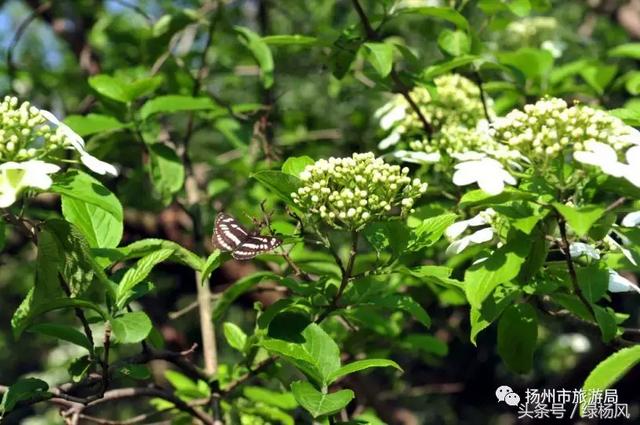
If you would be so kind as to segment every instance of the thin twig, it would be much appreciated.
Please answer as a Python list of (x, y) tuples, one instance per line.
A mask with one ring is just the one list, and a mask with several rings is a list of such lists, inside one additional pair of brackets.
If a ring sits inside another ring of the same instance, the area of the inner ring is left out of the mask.
[(482, 78), (480, 74), (477, 70), (473, 70), (473, 74), (476, 80), (476, 83), (479, 89), (480, 97), (484, 112), (485, 118), (490, 125), (492, 123), (492, 119), (489, 113), (487, 102), (486, 94), (483, 86), (483, 82)]
[(604, 214), (608, 213), (623, 205), (627, 200), (627, 198), (623, 196), (624, 197), (620, 197), (613, 202), (605, 208)]

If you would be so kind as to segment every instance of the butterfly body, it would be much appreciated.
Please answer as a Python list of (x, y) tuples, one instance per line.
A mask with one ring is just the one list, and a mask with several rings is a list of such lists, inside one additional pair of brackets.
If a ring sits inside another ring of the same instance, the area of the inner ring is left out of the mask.
[(248, 260), (253, 258), (259, 254), (270, 251), (278, 247), (283, 242), (279, 239), (271, 236), (262, 236), (258, 234), (254, 234), (250, 232), (238, 223), (236, 219), (229, 215), (224, 213), (219, 213), (216, 217), (212, 241), (214, 245), (221, 250), (230, 252), (233, 258), (239, 260)]

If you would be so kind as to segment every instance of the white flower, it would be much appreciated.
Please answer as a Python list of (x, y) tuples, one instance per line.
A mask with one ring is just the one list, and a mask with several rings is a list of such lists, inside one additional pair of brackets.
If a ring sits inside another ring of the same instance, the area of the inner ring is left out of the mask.
[(49, 188), (52, 184), (52, 180), (49, 175), (61, 169), (56, 165), (37, 160), (31, 160), (24, 162), (7, 162), (0, 165), (0, 207), (5, 208), (13, 204), (16, 200), (18, 195), (25, 189), (29, 187), (45, 190)]
[(464, 250), (469, 246), (475, 244), (480, 244), (492, 240), (494, 236), (494, 230), (489, 227), (477, 231), (470, 235), (461, 238), (456, 240), (449, 245), (446, 250), (446, 255), (453, 255), (458, 254)]
[(640, 211), (636, 211), (628, 214), (624, 217), (621, 223), (622, 227), (635, 227), (639, 225), (640, 225)]
[(640, 293), (640, 288), (636, 284), (625, 278), (610, 268), (609, 273), (609, 277), (608, 290), (615, 293), (622, 292), (628, 292), (635, 291)]
[(492, 219), (495, 215), (495, 211), (490, 208), (481, 212), (475, 216), (467, 220), (463, 220), (452, 224), (445, 230), (445, 235), (448, 239), (453, 241), (448, 247), (446, 251), (446, 255), (454, 255), (460, 253), (469, 246), (474, 244), (478, 244), (490, 241), (494, 236), (494, 229), (491, 227), (484, 228), (476, 231), (470, 235), (457, 239), (470, 227), (477, 227), (491, 224)]
[(98, 159), (88, 153), (85, 148), (85, 143), (83, 139), (69, 127), (65, 124), (61, 122), (50, 112), (46, 110), (40, 110), (40, 114), (53, 125), (57, 127), (59, 132), (65, 136), (71, 147), (79, 153), (81, 162), (88, 168), (94, 172), (101, 175), (109, 174), (114, 176), (118, 176), (118, 172), (114, 166)]
[(640, 187), (640, 146), (634, 146), (627, 150), (625, 155), (627, 160), (628, 164), (625, 169), (624, 176), (628, 181), (637, 187)]
[(465, 186), (476, 182), (482, 190), (491, 195), (501, 194), (505, 187), (505, 183), (513, 185), (516, 184), (515, 178), (505, 170), (501, 163), (491, 158), (481, 158), (456, 164), (455, 168), (456, 170), (453, 176), (453, 183), (458, 186)]
[(576, 161), (586, 164), (595, 166), (601, 169), (606, 174), (616, 177), (622, 177), (625, 173), (626, 169), (626, 165), (618, 161), (618, 157), (617, 153), (610, 145), (592, 140), (587, 140), (584, 144), (586, 151), (576, 151), (573, 156)]
[(570, 244), (570, 254), (572, 258), (576, 258), (585, 255), (586, 257), (598, 260), (600, 259), (600, 255), (596, 248), (591, 245), (585, 243), (579, 242), (575, 242)]
[(400, 150), (393, 153), (393, 157), (400, 159), (405, 162), (420, 164), (428, 164), (437, 162), (442, 158), (439, 152), (428, 153), (419, 151), (414, 151)]

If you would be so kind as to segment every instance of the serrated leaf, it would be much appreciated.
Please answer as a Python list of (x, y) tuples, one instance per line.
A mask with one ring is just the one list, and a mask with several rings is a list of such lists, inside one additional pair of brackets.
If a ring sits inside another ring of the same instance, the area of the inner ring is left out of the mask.
[(95, 205), (105, 210), (121, 221), (123, 220), (123, 209), (118, 198), (105, 187), (97, 180), (85, 173), (77, 170), (73, 170), (63, 174), (55, 175), (53, 184), (50, 189), (51, 192), (57, 193)]
[(113, 248), (117, 247), (122, 237), (123, 231), (123, 222), (110, 212), (100, 207), (95, 204), (86, 202), (79, 199), (70, 197), (66, 195), (62, 195), (62, 213), (66, 220), (79, 228), (87, 239), (88, 243), (91, 248)]
[[(591, 372), (585, 381), (582, 388), (586, 395), (592, 394), (592, 390), (604, 390), (610, 388), (634, 367), (640, 362), (640, 346), (637, 345), (632, 347), (624, 348), (613, 354), (598, 364)], [(583, 406), (590, 401), (588, 395), (584, 401)]]
[(529, 239), (523, 233), (517, 232), (513, 236), (506, 244), (496, 250), (485, 260), (470, 267), (465, 274), (465, 292), (470, 304), (476, 308), (480, 308), (483, 302), (499, 284), (507, 282), (518, 276), (521, 267), (529, 253), (531, 246)]
[(589, 231), (589, 230), (595, 223), (606, 211), (604, 207), (594, 205), (590, 205), (578, 207), (574, 207), (562, 204), (554, 201), (553, 205), (565, 219), (571, 228), (580, 236), (585, 236)]
[(417, 251), (427, 247), (431, 246), (440, 240), (446, 229), (449, 226), (456, 220), (457, 215), (453, 213), (446, 213), (441, 215), (425, 219), (417, 226), (412, 229), (408, 250)]
[(125, 306), (135, 286), (143, 281), (150, 273), (156, 265), (164, 261), (174, 254), (174, 250), (170, 249), (161, 249), (147, 255), (142, 258), (132, 267), (126, 272), (119, 283), (117, 293), (117, 304), (120, 309)]
[(444, 52), (452, 56), (461, 56), (469, 53), (471, 48), (471, 41), (465, 32), (457, 30), (456, 32), (449, 29), (443, 29), (438, 36), (438, 45)]
[(92, 251), (97, 258), (106, 260), (110, 264), (120, 261), (130, 260), (131, 259), (140, 258), (162, 249), (169, 249), (174, 251), (168, 260), (185, 265), (195, 270), (202, 270), (205, 264), (205, 260), (182, 246), (174, 242), (161, 239), (149, 238), (134, 242), (127, 246), (114, 249), (93, 249)]
[(252, 174), (252, 178), (257, 180), (281, 199), (290, 205), (295, 205), (291, 197), (291, 193), (297, 192), (297, 191), (300, 186), (300, 180), (296, 177), (279, 171), (271, 170), (263, 170)]

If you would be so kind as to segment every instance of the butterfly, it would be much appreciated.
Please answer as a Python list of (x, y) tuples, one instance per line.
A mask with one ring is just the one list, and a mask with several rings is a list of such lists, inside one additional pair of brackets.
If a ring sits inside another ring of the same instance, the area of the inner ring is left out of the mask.
[(281, 245), (282, 241), (276, 237), (254, 234), (250, 232), (238, 223), (236, 219), (229, 215), (224, 213), (219, 213), (216, 217), (214, 226), (214, 230), (212, 240), (214, 246), (222, 250), (231, 252), (232, 257), (238, 260), (248, 260), (253, 258), (259, 254), (270, 251)]

